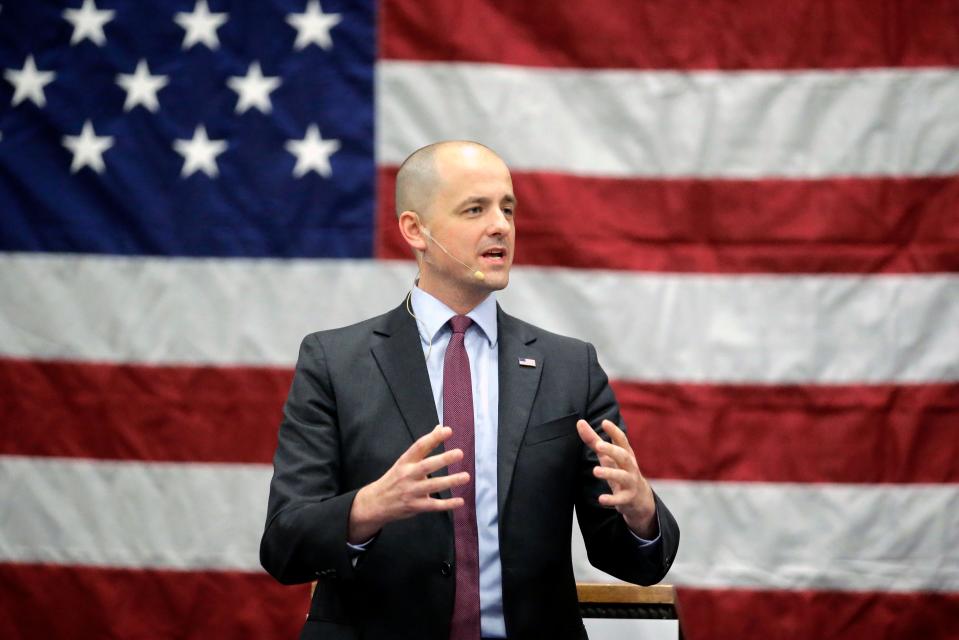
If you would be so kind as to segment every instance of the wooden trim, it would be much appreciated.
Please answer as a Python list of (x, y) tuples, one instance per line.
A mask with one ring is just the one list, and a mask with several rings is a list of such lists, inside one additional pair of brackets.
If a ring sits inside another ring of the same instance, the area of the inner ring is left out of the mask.
[(590, 583), (577, 583), (577, 595), (580, 603), (589, 604), (659, 604), (675, 606), (676, 602), (675, 588), (671, 585), (640, 586), (629, 584)]

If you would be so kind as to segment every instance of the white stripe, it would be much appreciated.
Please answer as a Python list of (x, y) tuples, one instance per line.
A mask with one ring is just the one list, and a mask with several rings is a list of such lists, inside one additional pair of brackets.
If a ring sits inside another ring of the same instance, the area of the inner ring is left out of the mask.
[[(959, 590), (959, 485), (861, 486), (710, 483), (655, 481), (654, 485), (678, 519), (683, 532), (679, 556), (667, 580), (676, 584), (709, 587), (795, 588), (869, 590)], [(57, 563), (139, 568), (258, 570), (258, 541), (262, 532), (271, 467), (264, 465), (135, 463), (0, 456), (0, 561)]]
[(257, 570), (259, 540), (265, 521), (267, 495), (272, 468), (264, 465), (236, 465), (148, 463), (0, 456), (0, 561), (41, 562), (114, 567)]
[(537, 325), (594, 342), (609, 377), (627, 380), (736, 383), (835, 383), (929, 382), (959, 379), (959, 275), (831, 276), (739, 276), (679, 275), (549, 269), (524, 269), (518, 271), (515, 285), (502, 298), (505, 307)]
[[(499, 298), (506, 311), (550, 330), (592, 341), (610, 377), (625, 380), (742, 383), (915, 383), (959, 380), (959, 275), (806, 276), (684, 275), (515, 267), (510, 286)], [(202, 260), (8, 254), (0, 256), (0, 353), (15, 357), (120, 362), (292, 366), (300, 339), (310, 331), (346, 325), (399, 305), (415, 273), (411, 263), (368, 261), (282, 261)]]
[(383, 61), (377, 64), (377, 152), (379, 164), (397, 165), (414, 149), (439, 139), (475, 139), (496, 149), (514, 170), (541, 170), (605, 176), (690, 176), (748, 178), (771, 176), (806, 178), (831, 176), (930, 175), (959, 172), (959, 71), (952, 69), (891, 69), (791, 72), (680, 72), (609, 70), (562, 70), (493, 65)]
[[(811, 589), (865, 591), (959, 591), (959, 485), (802, 485), (747, 483), (705, 483), (658, 480), (652, 483), (681, 526), (681, 542), (676, 561), (665, 581), (671, 584), (709, 588)], [(577, 579), (590, 581), (611, 579), (588, 565), (580, 543), (575, 554)]]
[(341, 326), (384, 312), (399, 304), (414, 279), (415, 266), (406, 263), (340, 260), (310, 261), (140, 258), (23, 253), (0, 255), (0, 353), (13, 356), (119, 362), (237, 364), (292, 366), (301, 340), (310, 331)]

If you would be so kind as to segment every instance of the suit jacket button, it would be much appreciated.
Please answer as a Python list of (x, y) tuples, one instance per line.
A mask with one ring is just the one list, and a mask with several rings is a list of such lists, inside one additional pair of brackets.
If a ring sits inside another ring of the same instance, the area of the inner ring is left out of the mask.
[(452, 574), (452, 565), (448, 562), (442, 562), (440, 568), (440, 572), (443, 576), (448, 577)]

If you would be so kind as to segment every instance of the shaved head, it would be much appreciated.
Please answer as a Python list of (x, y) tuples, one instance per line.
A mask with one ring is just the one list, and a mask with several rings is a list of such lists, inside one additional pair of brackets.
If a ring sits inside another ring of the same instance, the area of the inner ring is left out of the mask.
[(395, 193), (395, 207), (398, 218), (404, 211), (415, 211), (422, 217), (426, 216), (434, 193), (443, 180), (442, 161), (445, 156), (469, 150), (487, 153), (499, 158), (497, 154), (487, 147), (477, 142), (453, 140), (434, 143), (423, 147), (413, 152), (402, 164), (397, 173)]
[(507, 287), (515, 242), (514, 214), (517, 203), (508, 166), (497, 154), (482, 144), (466, 141), (446, 141), (432, 144), (417, 150), (404, 161), (397, 173), (395, 198), (398, 230), (413, 252), (419, 268), (418, 286), (460, 314), (473, 308), (491, 292)]

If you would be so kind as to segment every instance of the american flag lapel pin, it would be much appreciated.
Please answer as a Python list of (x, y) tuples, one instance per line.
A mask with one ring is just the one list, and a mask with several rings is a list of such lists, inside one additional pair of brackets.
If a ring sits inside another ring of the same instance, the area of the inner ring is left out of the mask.
[(531, 358), (519, 358), (519, 365), (523, 367), (527, 367), (534, 368), (536, 367), (536, 360)]

